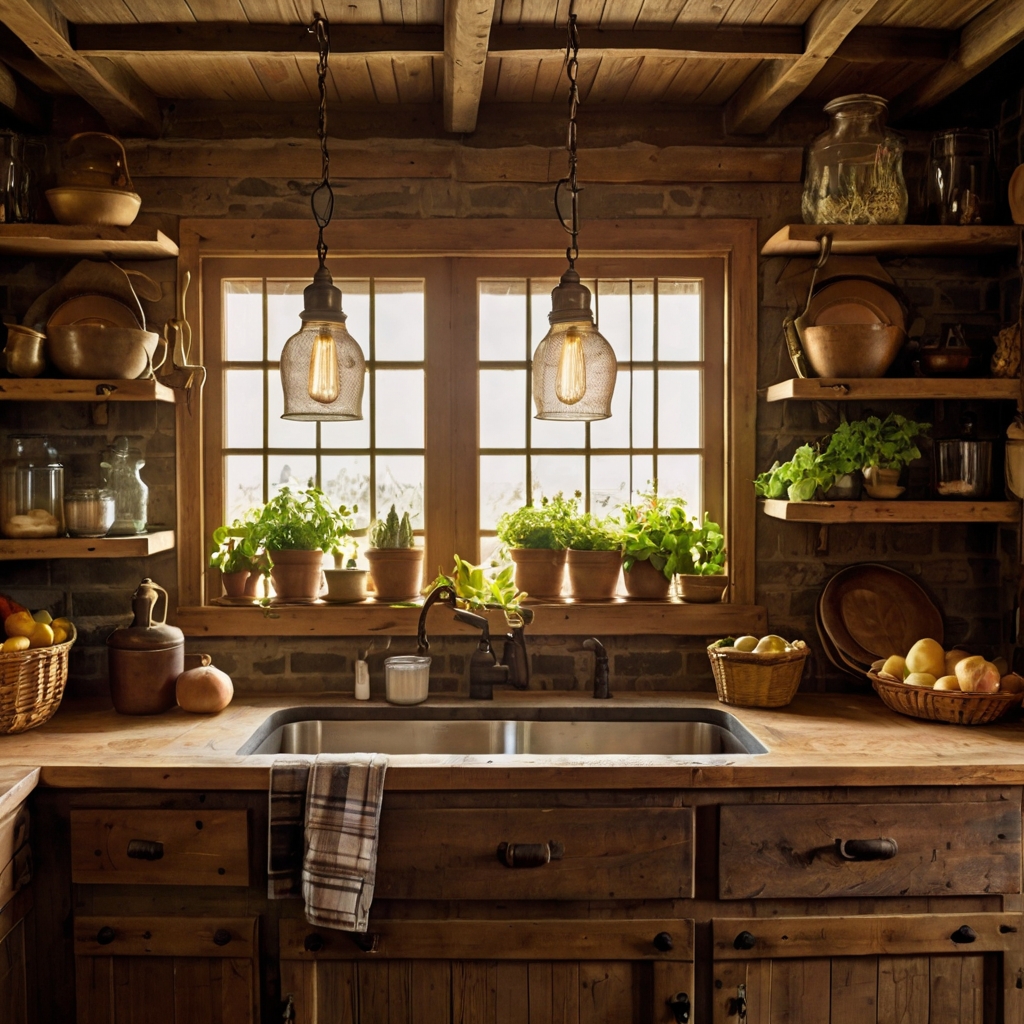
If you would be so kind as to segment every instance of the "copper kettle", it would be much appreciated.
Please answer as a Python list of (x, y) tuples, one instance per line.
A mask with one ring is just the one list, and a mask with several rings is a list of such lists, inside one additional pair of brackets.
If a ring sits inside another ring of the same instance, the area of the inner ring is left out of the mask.
[[(111, 695), (115, 710), (122, 714), (147, 715), (162, 713), (175, 705), (175, 682), (184, 669), (184, 636), (181, 630), (166, 623), (169, 599), (166, 590), (147, 577), (141, 583), (132, 598), (133, 621), (129, 626), (116, 629), (107, 639)], [(163, 594), (163, 617), (156, 622), (154, 612)]]

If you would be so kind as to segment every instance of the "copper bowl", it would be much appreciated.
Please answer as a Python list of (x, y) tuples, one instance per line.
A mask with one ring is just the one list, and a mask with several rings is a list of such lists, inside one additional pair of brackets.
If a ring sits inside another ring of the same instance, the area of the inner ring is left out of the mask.
[(110, 379), (126, 380), (139, 378), (161, 365), (154, 358), (161, 339), (158, 334), (141, 330), (78, 324), (74, 325), (50, 326), (47, 331), (47, 354), (52, 364), (66, 377), (95, 380)]
[(128, 227), (134, 222), (141, 206), (141, 197), (136, 193), (122, 189), (81, 186), (67, 186), (46, 190), (46, 197), (58, 223), (66, 225), (115, 226)]
[(801, 333), (802, 346), (812, 369), (819, 377), (834, 378), (877, 378), (883, 376), (895, 360), (906, 339), (905, 331), (900, 327), (884, 324), (843, 324), (805, 327)]
[(971, 349), (960, 346), (942, 346), (933, 348), (920, 348), (919, 357), (922, 369), (929, 376), (944, 376), (948, 375), (959, 376), (965, 374), (969, 369), (973, 355)]

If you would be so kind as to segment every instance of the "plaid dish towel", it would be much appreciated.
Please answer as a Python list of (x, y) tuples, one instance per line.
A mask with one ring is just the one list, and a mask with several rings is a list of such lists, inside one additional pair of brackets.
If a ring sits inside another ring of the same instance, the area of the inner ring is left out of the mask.
[(273, 765), (271, 776), (269, 898), (303, 895), (307, 921), (316, 925), (365, 932), (374, 891), (379, 820), (388, 758), (384, 755), (354, 754), (278, 761)]

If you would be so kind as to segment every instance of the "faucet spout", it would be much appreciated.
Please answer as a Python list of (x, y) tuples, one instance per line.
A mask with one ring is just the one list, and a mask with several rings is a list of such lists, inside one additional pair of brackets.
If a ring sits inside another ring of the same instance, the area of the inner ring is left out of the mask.
[(599, 699), (607, 699), (611, 697), (609, 679), (609, 664), (606, 650), (601, 641), (595, 638), (589, 638), (582, 643), (584, 648), (593, 652), (595, 656), (593, 686), (593, 697)]
[(456, 606), (456, 594), (453, 588), (449, 586), (443, 585), (434, 589), (427, 597), (421, 610), (418, 621), (417, 636), (417, 651), (420, 656), (424, 656), (428, 652), (430, 644), (426, 631), (426, 620), (429, 609), (436, 603), (440, 601), (446, 604), (454, 610)]

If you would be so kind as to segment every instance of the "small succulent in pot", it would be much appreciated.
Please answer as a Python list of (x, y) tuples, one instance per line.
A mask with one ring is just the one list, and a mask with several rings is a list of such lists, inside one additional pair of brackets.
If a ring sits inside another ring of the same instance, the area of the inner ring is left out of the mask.
[(578, 515), (579, 492), (569, 499), (559, 492), (550, 498), (544, 496), (538, 505), (526, 505), (514, 511), (503, 514), (498, 521), (496, 530), (499, 541), (505, 546), (515, 566), (515, 587), (536, 599), (557, 599), (562, 594), (566, 556), (565, 552), (572, 524)]
[(612, 517), (600, 518), (590, 513), (585, 513), (573, 519), (568, 539), (567, 564), (571, 595), (577, 600), (609, 600), (615, 597), (621, 570), (623, 537), (621, 525)]
[(370, 567), (370, 575), (377, 599), (383, 601), (401, 602), (414, 600), (419, 594), (422, 576), (423, 549), (415, 546), (415, 539), (410, 514), (406, 510), (400, 518), (393, 503), (386, 517), (371, 524), (369, 535), (370, 546), (365, 553)]

